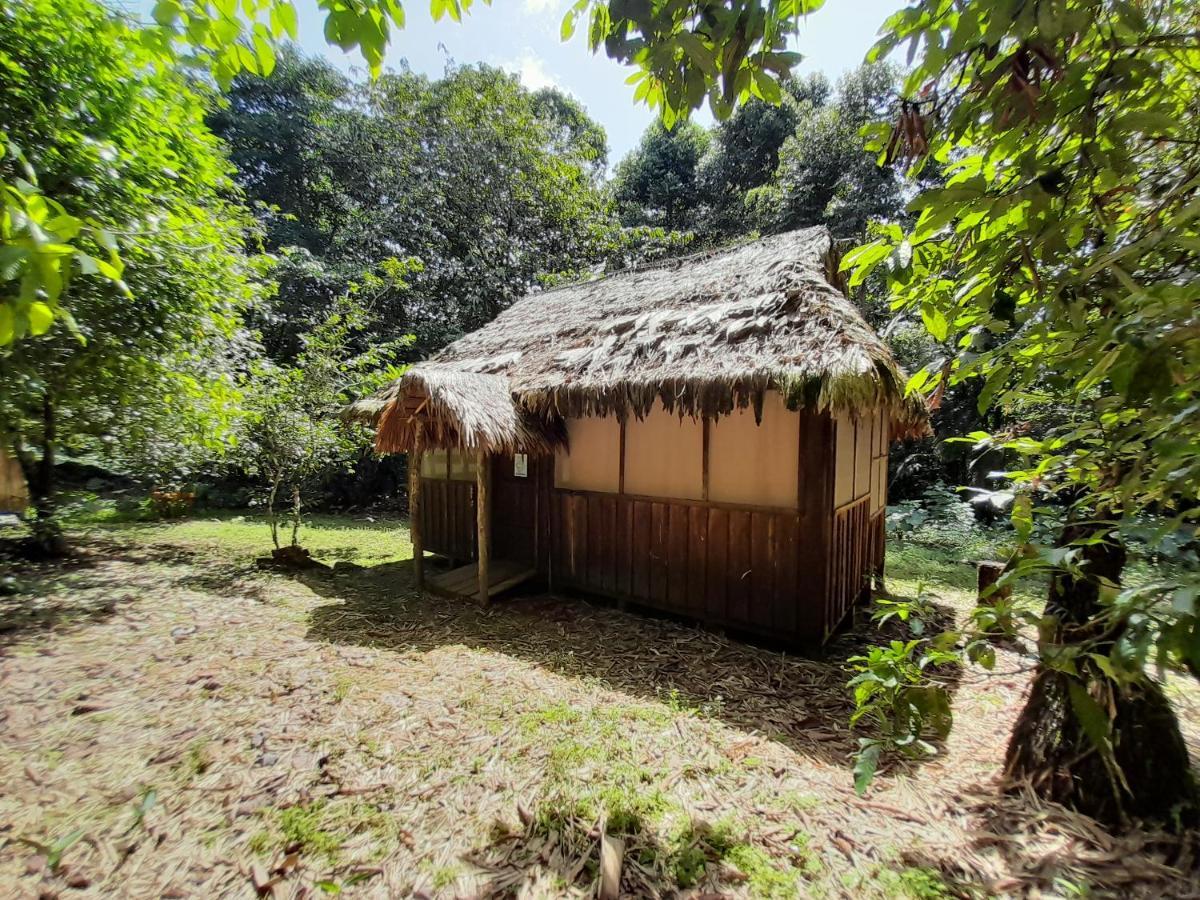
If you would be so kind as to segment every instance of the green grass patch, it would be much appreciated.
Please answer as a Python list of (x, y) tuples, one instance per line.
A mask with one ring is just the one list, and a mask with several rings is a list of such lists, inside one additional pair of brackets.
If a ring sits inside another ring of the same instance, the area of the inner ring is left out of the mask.
[(281, 809), (274, 808), (263, 811), (264, 827), (250, 838), (249, 849), (257, 855), (264, 856), (292, 847), (299, 847), (302, 852), (324, 857), (329, 863), (336, 863), (343, 847), (350, 839), (363, 833), (369, 833), (377, 846), (378, 855), (385, 853), (393, 846), (401, 832), (393, 816), (373, 804), (357, 800), (335, 801), (317, 800), (311, 802)]
[[(67, 521), (67, 527), (74, 529), (100, 529), (133, 538), (143, 543), (192, 547), (216, 552), (226, 556), (247, 559), (269, 554), (273, 546), (266, 516), (259, 514), (223, 512), (154, 522), (123, 520), (115, 515), (110, 517), (72, 514)], [(307, 518), (299, 536), (300, 542), (315, 558), (328, 564), (343, 560), (367, 567), (412, 558), (412, 547), (407, 523), (395, 518), (381, 519), (328, 515), (314, 515)]]

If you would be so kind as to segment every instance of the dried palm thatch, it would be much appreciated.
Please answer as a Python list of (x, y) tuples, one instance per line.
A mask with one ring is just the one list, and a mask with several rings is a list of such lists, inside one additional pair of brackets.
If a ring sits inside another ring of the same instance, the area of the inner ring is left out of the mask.
[(23, 513), (29, 504), (27, 485), (20, 465), (10, 454), (2, 441), (0, 441), (0, 513)]
[(359, 404), (363, 412), (375, 407), (374, 422), (377, 426), (376, 446), (382, 452), (399, 452), (413, 447), (418, 429), (422, 434), (421, 446), (465, 449), (482, 447), (491, 451), (548, 454), (566, 440), (561, 423), (545, 419), (515, 405), (505, 376), (457, 370), (444, 367), (424, 365), (415, 367), (378, 395)]
[[(889, 350), (838, 287), (837, 256), (827, 229), (810, 228), (525, 297), (483, 328), (456, 341), (388, 389), (351, 410), (356, 417), (369, 418), (382, 408), (380, 451), (408, 449), (412, 426), (396, 424), (402, 399), (417, 395), (409, 385), (436, 383), (441, 387), (437, 408), (448, 420), (433, 430), (431, 446), (440, 446), (439, 427), (452, 441), (448, 446), (484, 444), (534, 450), (517, 431), (519, 422), (538, 430), (542, 444), (554, 444), (541, 429), (560, 418), (595, 415), (644, 416), (659, 403), (683, 416), (717, 417), (751, 405), (759, 412), (765, 391), (780, 390), (790, 406), (855, 412), (883, 407), (890, 413), (894, 437), (926, 433), (928, 413), (921, 399), (904, 397), (905, 377)], [(512, 398), (521, 413), (502, 414), (502, 394)]]

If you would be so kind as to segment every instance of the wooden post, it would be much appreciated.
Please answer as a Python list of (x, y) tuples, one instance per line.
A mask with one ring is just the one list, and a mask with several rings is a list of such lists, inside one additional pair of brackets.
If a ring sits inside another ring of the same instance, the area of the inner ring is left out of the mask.
[(423, 429), (418, 425), (415, 431), (413, 449), (409, 457), (409, 496), (410, 534), (413, 551), (413, 567), (415, 582), (418, 589), (423, 589), (424, 584), (423, 563), (423, 542), (420, 522), (421, 508), (421, 470), (423, 449), (422, 445)]
[(489, 495), (490, 475), (490, 457), (482, 447), (477, 450), (476, 460), (477, 472), (477, 504), (478, 572), (478, 601), (485, 606), (489, 601), (489, 591), (488, 574), (490, 550), (490, 499)]

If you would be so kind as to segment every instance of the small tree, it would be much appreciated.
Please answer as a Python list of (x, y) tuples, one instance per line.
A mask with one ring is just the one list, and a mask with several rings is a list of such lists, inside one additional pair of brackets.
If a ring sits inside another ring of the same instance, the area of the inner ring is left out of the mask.
[[(274, 547), (280, 550), (280, 504), (286, 502), (290, 547), (299, 547), (299, 532), (303, 522), (304, 494), (332, 472), (349, 469), (370, 444), (370, 432), (361, 425), (344, 421), (339, 412), (356, 396), (380, 386), (402, 374), (402, 370), (385, 362), (406, 340), (385, 343), (358, 354), (352, 347), (372, 319), (359, 300), (361, 288), (356, 285), (350, 293), (338, 299), (326, 318), (302, 336), (303, 347), (293, 365), (282, 366), (263, 359), (255, 367), (248, 390), (246, 436), (242, 452), (247, 472), (261, 476), (266, 490), (265, 503)], [(403, 275), (420, 267), (412, 260), (405, 262), (392, 261), (385, 268), (389, 284), (403, 283)], [(381, 286), (386, 280), (370, 276), (367, 285)]]

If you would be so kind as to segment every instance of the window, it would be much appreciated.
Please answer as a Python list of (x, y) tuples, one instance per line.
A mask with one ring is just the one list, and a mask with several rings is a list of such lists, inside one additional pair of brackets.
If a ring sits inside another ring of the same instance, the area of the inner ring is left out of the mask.
[(871, 487), (871, 462), (874, 443), (874, 428), (877, 417), (873, 411), (855, 418), (856, 434), (854, 448), (854, 498), (858, 499), (870, 493)]
[(718, 502), (776, 507), (795, 507), (797, 503), (800, 417), (798, 412), (788, 410), (781, 395), (773, 391), (765, 396), (761, 424), (756, 424), (753, 409), (740, 409), (709, 424), (709, 500)]
[(421, 474), (422, 478), (441, 479), (447, 478), (447, 451), (442, 449), (428, 449), (421, 454)]
[(632, 495), (687, 499), (701, 499), (703, 495), (703, 424), (698, 420), (683, 418), (660, 407), (654, 410), (642, 420), (631, 419), (626, 422), (624, 493)]
[(620, 423), (615, 417), (591, 417), (566, 420), (569, 450), (561, 449), (556, 453), (555, 468), (555, 486), (560, 488), (613, 493), (619, 491), (620, 456)]
[(454, 480), (476, 480), (477, 475), (476, 456), (475, 450), (456, 450), (449, 451), (449, 479)]
[(834, 506), (840, 506), (854, 499), (855, 433), (855, 422), (848, 413), (840, 412), (836, 414), (835, 457), (835, 479)]

